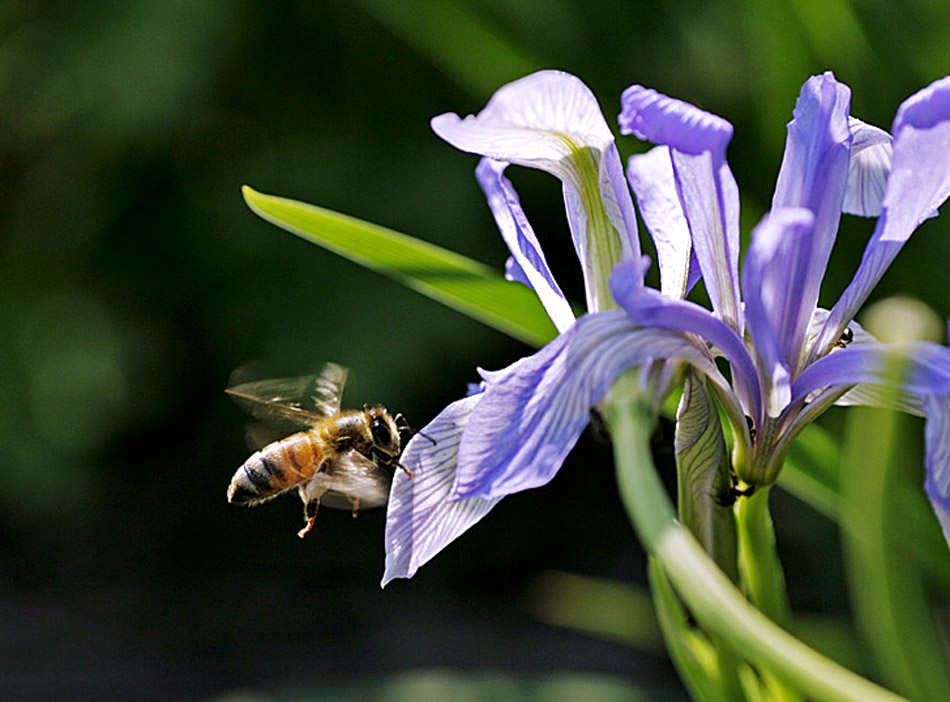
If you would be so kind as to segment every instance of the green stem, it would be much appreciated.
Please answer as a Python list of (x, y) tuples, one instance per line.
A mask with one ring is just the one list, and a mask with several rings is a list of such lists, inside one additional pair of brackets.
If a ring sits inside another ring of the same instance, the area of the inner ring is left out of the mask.
[(654, 467), (649, 449), (649, 437), (655, 418), (654, 410), (636, 397), (620, 380), (605, 405), (606, 415), (614, 442), (618, 484), (625, 507), (646, 549), (657, 559), (673, 585), (697, 620), (708, 632), (751, 663), (774, 674), (817, 700), (867, 702), (894, 702), (903, 699), (829, 660), (790, 635), (753, 607), (715, 565), (688, 531), (677, 523), (672, 505)]
[(736, 513), (739, 538), (739, 565), (744, 589), (751, 602), (776, 623), (787, 627), (791, 619), (782, 567), (777, 555), (775, 534), (769, 508), (770, 487), (760, 487), (751, 495), (739, 498), (736, 505)]

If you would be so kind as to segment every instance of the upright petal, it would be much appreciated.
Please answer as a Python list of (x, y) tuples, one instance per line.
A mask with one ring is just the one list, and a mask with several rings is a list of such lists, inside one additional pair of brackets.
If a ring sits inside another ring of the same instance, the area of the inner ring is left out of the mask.
[(894, 137), (892, 166), (883, 203), (883, 210), (854, 278), (833, 308), (814, 348), (812, 354), (822, 353), (835, 342), (842, 330), (854, 316), (904, 244), (921, 222), (941, 206), (950, 193), (950, 76), (933, 83), (904, 102), (898, 110), (892, 131)]
[(731, 124), (721, 118), (642, 86), (634, 85), (624, 91), (620, 118), (621, 132), (655, 143), (669, 146), (679, 199), (689, 226), (693, 245), (714, 310), (730, 327), (741, 333), (743, 326), (739, 295), (738, 258), (739, 250), (739, 213), (738, 188), (725, 160), (725, 151), (733, 131)]
[(791, 400), (791, 377), (798, 372), (809, 323), (818, 291), (810, 290), (809, 286), (817, 287), (819, 281), (811, 277), (815, 218), (811, 210), (800, 208), (772, 210), (753, 232), (751, 244), (743, 267), (742, 280), (746, 304), (747, 328), (752, 340), (761, 376), (766, 382), (767, 409), (769, 416), (776, 417)]
[(450, 404), (407, 445), (401, 460), (415, 476), (411, 478), (399, 470), (394, 477), (389, 502), (385, 535), (386, 557), (382, 586), (399, 577), (410, 578), (423, 565), (488, 513), (501, 498), (476, 498), (449, 501), (456, 475), (459, 441), (473, 409), (482, 397), (477, 394)]
[(487, 156), (495, 160), (543, 169), (561, 178), (574, 245), (584, 270), (588, 309), (596, 311), (611, 304), (606, 280), (613, 265), (620, 260), (640, 256), (631, 196), (623, 180), (622, 168), (611, 133), (592, 93), (578, 78), (558, 71), (541, 71), (502, 87), (478, 115), (462, 118), (449, 112), (432, 119), (432, 128), (442, 138), (462, 150)]
[(798, 303), (803, 314), (794, 341), (799, 346), (792, 354), (797, 362), (805, 326), (818, 301), (819, 290), (836, 237), (848, 179), (852, 138), (848, 118), (850, 102), (850, 89), (836, 80), (831, 72), (809, 78), (803, 86), (795, 108), (793, 120), (789, 123), (786, 146), (772, 202), (772, 212), (785, 208), (806, 208), (814, 214), (813, 232), (799, 240), (796, 253), (798, 269), (796, 274), (802, 277), (799, 293), (803, 296)]
[(888, 177), (891, 169), (893, 149), (892, 145), (893, 139), (886, 131), (865, 123), (853, 117), (849, 117), (849, 124), (852, 136), (851, 155), (847, 187), (842, 208), (842, 212), (862, 216), (880, 216)]
[(679, 299), (685, 296), (690, 276), (690, 265), (692, 249), (689, 228), (677, 191), (669, 147), (659, 145), (644, 154), (632, 156), (628, 163), (627, 176), (636, 197), (640, 213), (650, 233), (657, 251), (662, 293), (670, 298)]
[(523, 275), (537, 295), (558, 331), (563, 331), (574, 322), (573, 311), (552, 275), (535, 234), (522, 209), (516, 192), (510, 182), (503, 174), (507, 164), (485, 158), (480, 163), (476, 171), (477, 178), (485, 194), (500, 231)]
[(705, 373), (718, 375), (715, 364), (680, 335), (662, 330), (637, 327), (621, 310), (583, 316), (566, 332), (535, 354), (495, 373), (482, 373), (488, 385), (466, 428), (459, 451), (458, 476), (454, 492), (457, 497), (497, 497), (546, 484), (555, 474), (589, 421), (589, 410), (600, 400), (615, 378), (627, 369), (653, 359), (679, 358), (697, 364)]

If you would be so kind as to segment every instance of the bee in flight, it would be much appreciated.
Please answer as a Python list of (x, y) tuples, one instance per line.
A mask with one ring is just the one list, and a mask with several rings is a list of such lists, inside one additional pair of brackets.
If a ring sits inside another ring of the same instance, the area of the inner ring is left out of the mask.
[(248, 444), (257, 449), (234, 474), (227, 492), (229, 503), (250, 506), (261, 503), (296, 487), (304, 506), (305, 527), (297, 534), (302, 538), (312, 529), (319, 506), (351, 510), (355, 518), (360, 508), (370, 508), (386, 504), (394, 471), (399, 468), (412, 477), (412, 473), (399, 463), (404, 434), (413, 434), (402, 414), (392, 416), (383, 405), (364, 405), (361, 410), (341, 411), (341, 400), (348, 368), (328, 362), (318, 375), (235, 383), (235, 373), (226, 392), (261, 423), (248, 426)]

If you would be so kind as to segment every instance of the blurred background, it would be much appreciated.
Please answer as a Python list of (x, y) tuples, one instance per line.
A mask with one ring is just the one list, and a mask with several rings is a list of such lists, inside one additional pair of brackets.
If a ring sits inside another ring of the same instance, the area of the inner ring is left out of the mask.
[[(580, 2), (576, 0), (443, 0), (300, 2), (185, 0), (68, 3), (7, 0), (0, 13), (0, 699), (67, 699), (684, 699), (644, 596), (645, 559), (617, 501), (609, 450), (586, 437), (551, 486), (510, 498), (414, 578), (381, 589), (384, 512), (322, 512), (310, 537), (297, 540), (302, 508), (293, 496), (247, 511), (226, 504), (227, 481), (246, 456), (242, 414), (222, 393), (232, 369), (259, 360), (279, 374), (303, 375), (329, 359), (352, 367), (347, 403), (383, 402), (421, 427), (475, 379), (475, 367), (501, 368), (529, 351), (527, 347), (261, 221), (243, 205), (240, 185), (311, 202), (401, 230), (501, 268), (507, 255), (472, 174), (477, 160), (442, 143), (427, 126), (435, 113), (478, 111), (496, 87), (542, 67), (578, 74), (593, 90), (613, 126), (623, 88), (640, 82), (724, 116), (736, 126), (728, 157), (740, 186), (745, 234), (769, 206), (793, 104), (806, 77), (829, 69), (853, 88), (852, 114), (887, 129), (901, 100), (950, 71), (950, 5), (904, 0)], [(848, 614), (836, 527), (780, 491), (774, 509), (794, 607), (805, 619)], [(948, 224), (941, 218), (926, 222), (905, 248), (874, 295), (908, 294), (950, 318)], [(557, 183), (547, 175), (517, 171), (512, 176), (562, 285), (574, 299), (583, 299)], [(846, 217), (822, 295), (832, 302), (852, 275), (874, 222)], [(670, 427), (659, 427), (657, 461), (669, 462)], [(623, 156), (645, 148), (630, 138), (621, 138)], [(841, 415), (831, 413), (825, 425), (835, 431)]]

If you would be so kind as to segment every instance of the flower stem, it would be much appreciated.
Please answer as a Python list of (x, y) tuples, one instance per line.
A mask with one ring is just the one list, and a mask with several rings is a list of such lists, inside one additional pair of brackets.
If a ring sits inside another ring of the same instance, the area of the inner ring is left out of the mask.
[(736, 513), (739, 538), (739, 564), (743, 585), (751, 602), (776, 623), (787, 627), (790, 621), (790, 612), (782, 567), (777, 555), (773, 524), (769, 509), (770, 487), (760, 487), (751, 495), (739, 498), (736, 505)]
[(783, 630), (750, 604), (712, 561), (688, 531), (677, 523), (673, 507), (654, 466), (649, 448), (649, 436), (655, 420), (655, 410), (626, 387), (623, 377), (614, 387), (610, 400), (605, 403), (606, 417), (613, 437), (619, 490), (627, 512), (648, 552), (655, 557), (685, 604), (706, 631), (751, 663), (774, 674), (816, 700), (867, 702), (894, 702), (903, 699), (827, 659)]

